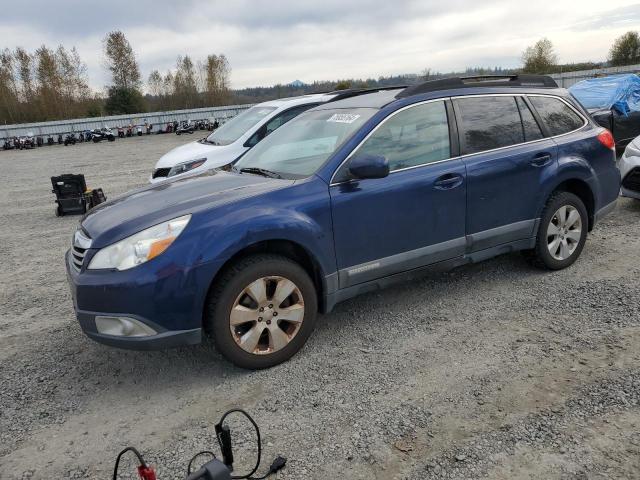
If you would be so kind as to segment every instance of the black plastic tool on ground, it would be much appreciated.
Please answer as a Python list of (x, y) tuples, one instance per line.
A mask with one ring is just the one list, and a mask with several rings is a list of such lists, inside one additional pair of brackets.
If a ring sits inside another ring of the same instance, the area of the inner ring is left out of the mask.
[(93, 207), (107, 200), (101, 188), (97, 189), (88, 190), (86, 184), (84, 175), (80, 174), (64, 174), (51, 177), (52, 191), (56, 196), (55, 204), (57, 204), (55, 212), (56, 216), (73, 215), (80, 215), (84, 214)]

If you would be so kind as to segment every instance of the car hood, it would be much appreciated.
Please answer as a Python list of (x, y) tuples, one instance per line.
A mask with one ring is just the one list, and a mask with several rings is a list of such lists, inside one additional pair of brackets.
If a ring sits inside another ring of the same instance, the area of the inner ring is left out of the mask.
[(95, 207), (86, 214), (81, 223), (83, 229), (92, 240), (92, 248), (101, 248), (156, 224), (187, 214), (195, 214), (225, 204), (291, 185), (295, 181), (267, 178), (249, 174), (240, 174), (217, 171), (210, 171), (199, 175), (188, 176), (144, 187), (133, 191)]
[[(228, 164), (235, 159), (234, 153), (236, 150), (233, 144), (221, 146), (197, 142), (192, 142), (173, 149), (161, 157), (156, 164), (156, 168), (170, 168), (180, 163), (201, 158), (207, 158), (208, 161), (220, 159), (223, 163), (219, 166)], [(226, 157), (228, 157), (228, 161), (225, 161)]]

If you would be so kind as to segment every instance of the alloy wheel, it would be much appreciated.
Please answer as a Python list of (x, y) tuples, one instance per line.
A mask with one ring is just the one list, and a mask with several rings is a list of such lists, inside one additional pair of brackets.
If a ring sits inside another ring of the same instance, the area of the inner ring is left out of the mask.
[(273, 353), (282, 349), (290, 343), (299, 331), (304, 319), (305, 308), (302, 294), (297, 285), (287, 278), (280, 276), (261, 277), (245, 287), (235, 300), (229, 316), (229, 326), (234, 340), (238, 346), (248, 353), (260, 355)]
[(547, 247), (552, 257), (557, 260), (563, 261), (572, 256), (580, 242), (582, 234), (582, 220), (579, 211), (571, 205), (564, 205), (557, 210), (553, 216), (547, 228)]

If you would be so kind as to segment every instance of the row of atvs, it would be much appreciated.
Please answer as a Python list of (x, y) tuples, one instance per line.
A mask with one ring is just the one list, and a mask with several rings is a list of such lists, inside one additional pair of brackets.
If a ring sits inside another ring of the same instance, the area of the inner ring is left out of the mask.
[(107, 128), (103, 128), (77, 133), (79, 134), (70, 133), (65, 135), (61, 134), (57, 134), (57, 139), (52, 135), (47, 136), (46, 140), (41, 136), (36, 136), (29, 134), (25, 136), (9, 138), (4, 139), (3, 150), (21, 149), (30, 149), (47, 145), (53, 145), (57, 144), (62, 145), (76, 144), (78, 142), (92, 141), (97, 143), (103, 140), (114, 141), (115, 137), (112, 131)]
[[(116, 135), (109, 127), (104, 127), (99, 129), (89, 130), (77, 133), (58, 134), (56, 140), (52, 134), (46, 138), (29, 134), (21, 137), (5, 138), (3, 146), (3, 150), (24, 149), (31, 149), (45, 145), (64, 144), (65, 146), (90, 141), (97, 143), (104, 140), (109, 141), (115, 141)], [(218, 121), (201, 120), (193, 123), (189, 121), (180, 123), (176, 122), (171, 122), (167, 124), (165, 128), (161, 128), (155, 133), (160, 134), (164, 133), (191, 134), (198, 130), (215, 130), (219, 125)], [(142, 126), (117, 127), (117, 137), (122, 138), (136, 136), (142, 136), (144, 131), (149, 136), (153, 130), (153, 125), (149, 124)]]

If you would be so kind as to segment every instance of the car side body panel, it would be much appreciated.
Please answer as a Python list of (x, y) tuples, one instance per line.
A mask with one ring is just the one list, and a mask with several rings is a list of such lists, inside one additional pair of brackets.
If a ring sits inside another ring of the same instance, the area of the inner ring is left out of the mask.
[[(528, 88), (519, 91), (493, 86), (425, 93), (399, 99), (383, 95), (376, 97), (382, 103), (371, 106), (366, 98), (354, 97), (337, 108), (377, 108), (377, 112), (310, 177), (299, 180), (273, 179), (246, 173), (218, 172), (169, 181), (140, 190), (100, 206), (83, 220), (83, 227), (95, 243), (87, 251), (83, 267), (76, 271), (68, 255), (67, 268), (78, 318), (87, 334), (105, 343), (114, 340), (97, 337), (94, 317), (105, 313), (127, 315), (153, 326), (159, 333), (158, 344), (165, 344), (164, 334), (174, 330), (176, 342), (191, 343), (199, 340), (210, 286), (224, 266), (244, 252), (269, 242), (289, 242), (301, 248), (312, 262), (314, 280), (318, 280), (321, 311), (328, 311), (338, 302), (367, 291), (421, 275), (425, 270), (450, 268), (486, 259), (500, 254), (533, 247), (542, 211), (548, 198), (560, 184), (570, 181), (586, 185), (593, 199), (592, 224), (614, 204), (621, 185), (613, 151), (604, 147), (596, 137), (599, 128), (590, 118), (582, 128), (566, 134), (470, 155), (461, 155), (456, 139), (457, 125), (451, 125), (451, 159), (397, 170), (385, 178), (340, 182), (333, 178), (355, 149), (386, 118), (404, 107), (432, 100), (461, 96), (534, 94), (560, 96), (589, 118), (565, 90)], [(130, 270), (87, 271), (87, 266), (98, 249), (127, 237), (147, 227), (190, 213), (191, 221), (166, 252)], [(458, 176), (462, 182), (446, 193), (434, 189), (435, 183), (445, 174)], [(540, 152), (550, 157), (539, 165), (531, 165)], [(334, 108), (329, 103), (316, 108)]]
[(241, 210), (232, 204), (226, 205), (213, 216), (205, 218), (201, 221), (197, 232), (202, 253), (197, 263), (211, 262), (220, 266), (244, 249), (258, 243), (271, 240), (281, 240), (293, 242), (305, 249), (316, 263), (323, 277), (336, 271), (336, 266), (328, 189), (326, 183), (315, 175), (304, 180), (297, 181), (288, 187), (268, 192), (245, 203)]

